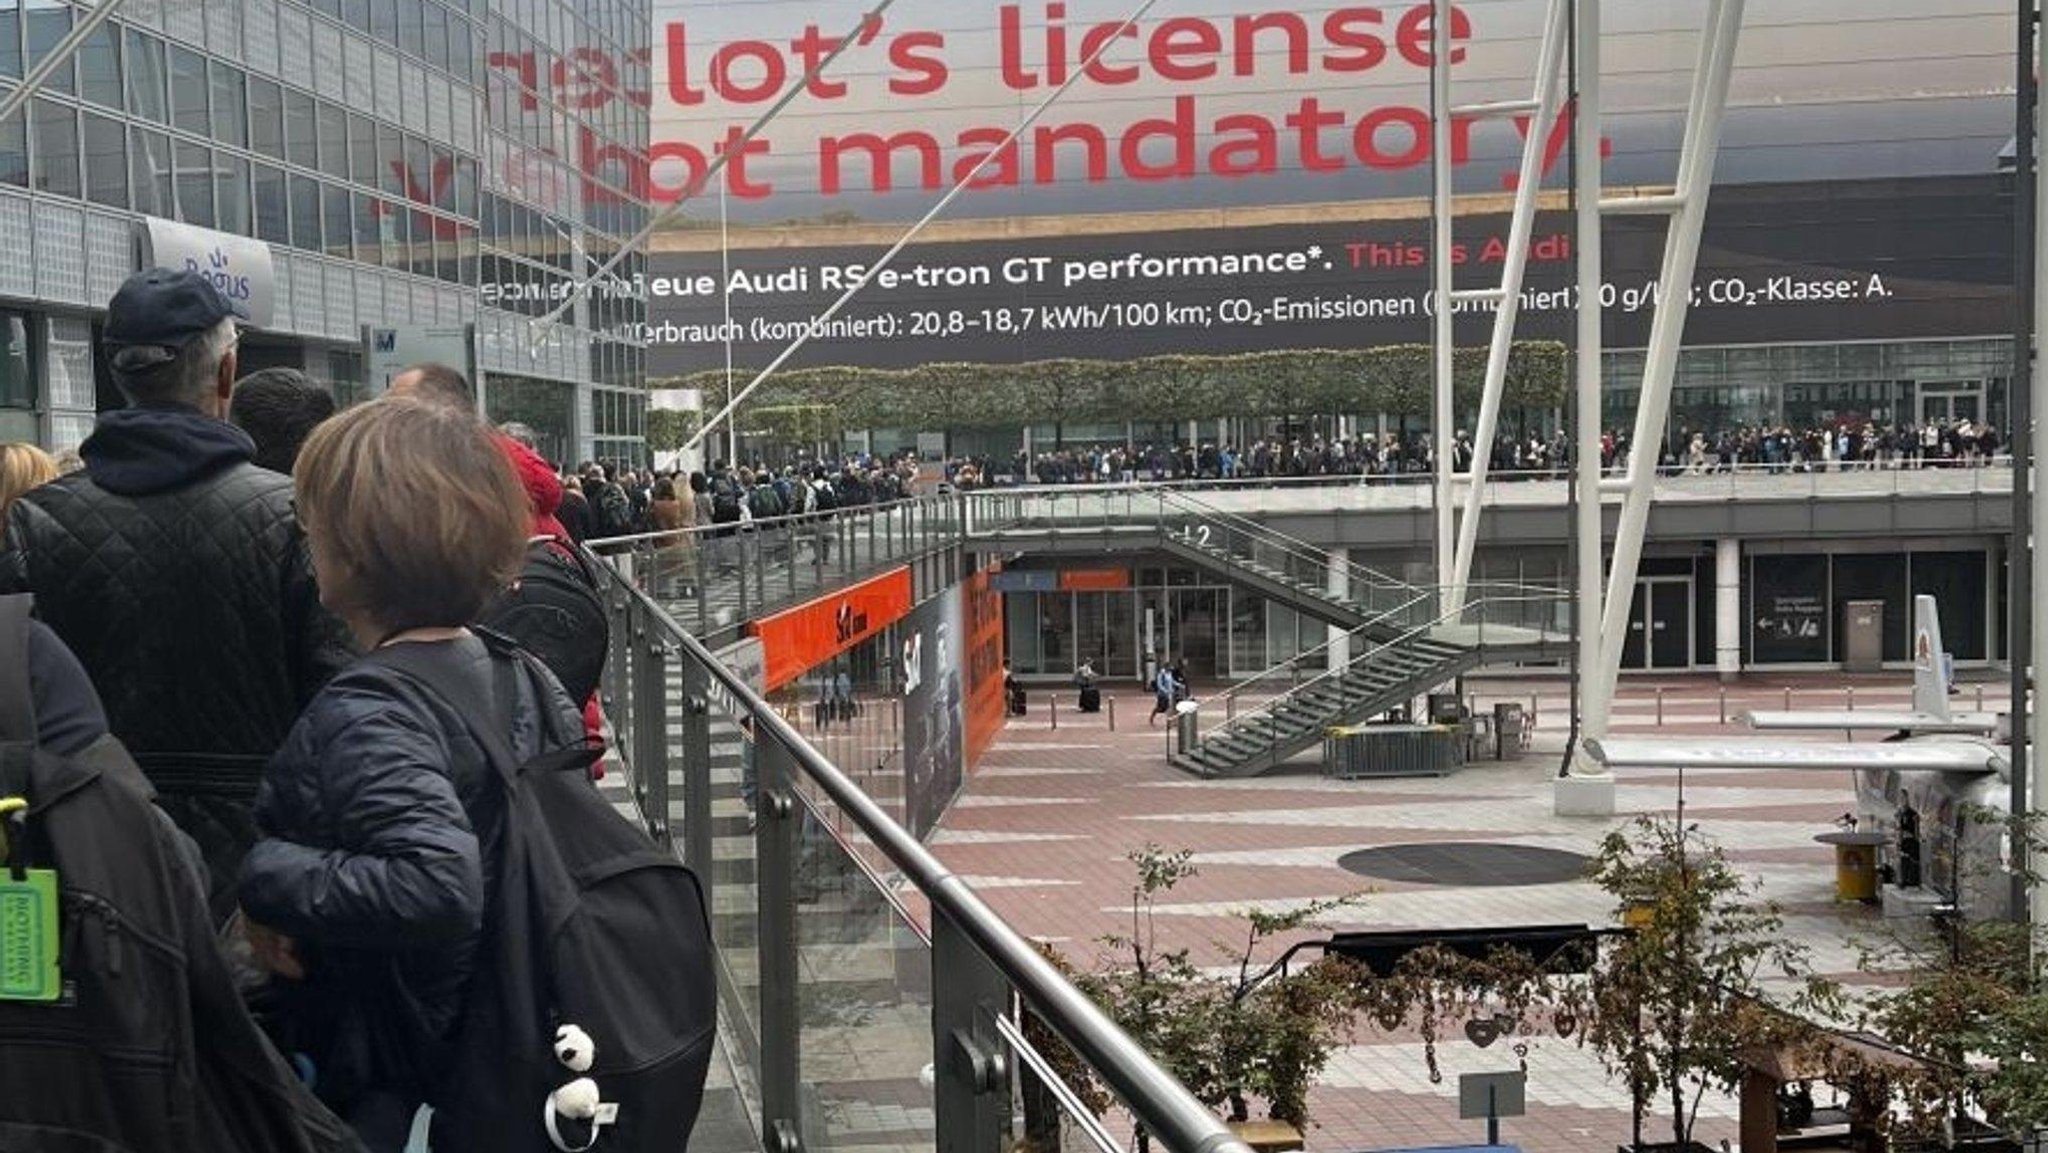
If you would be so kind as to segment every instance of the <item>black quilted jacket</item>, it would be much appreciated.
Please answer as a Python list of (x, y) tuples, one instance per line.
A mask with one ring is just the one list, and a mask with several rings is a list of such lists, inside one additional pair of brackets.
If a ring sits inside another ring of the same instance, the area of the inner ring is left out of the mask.
[(225, 912), (241, 857), (257, 836), (248, 812), (266, 759), (279, 747), (301, 708), (352, 657), (344, 627), (319, 605), (307, 548), (291, 511), (291, 480), (248, 463), (254, 446), (241, 431), (189, 409), (138, 408), (105, 414), (81, 450), (87, 468), (22, 496), (9, 510), (0, 562), (0, 592), (34, 591), (37, 613), (79, 657), (103, 700), (110, 729), (136, 755), (174, 819), (200, 843), (210, 865), (217, 912)]

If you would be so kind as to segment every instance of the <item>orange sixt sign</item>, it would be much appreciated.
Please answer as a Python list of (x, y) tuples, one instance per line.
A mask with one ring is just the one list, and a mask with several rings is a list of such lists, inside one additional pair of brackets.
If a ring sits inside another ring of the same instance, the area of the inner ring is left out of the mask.
[(765, 691), (773, 691), (866, 640), (909, 613), (913, 595), (911, 572), (906, 566), (749, 624), (748, 632), (760, 640), (764, 651)]

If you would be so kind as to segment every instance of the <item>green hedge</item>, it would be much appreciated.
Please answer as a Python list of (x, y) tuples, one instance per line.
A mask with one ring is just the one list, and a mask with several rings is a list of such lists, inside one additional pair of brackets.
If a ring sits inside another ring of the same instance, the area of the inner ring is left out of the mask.
[[(1431, 352), (1425, 345), (1400, 345), (1358, 350), (1299, 349), (1220, 356), (1166, 355), (1119, 361), (1062, 359), (1012, 364), (940, 363), (899, 370), (833, 366), (785, 371), (753, 394), (746, 407), (831, 406), (843, 427), (952, 429), (1074, 421), (1177, 421), (1237, 416), (1348, 413), (1426, 414), (1430, 408)], [(1552, 408), (1564, 403), (1571, 363), (1562, 343), (1518, 342), (1510, 354), (1504, 400), (1509, 408)], [(1454, 372), (1460, 408), (1476, 407), (1485, 369), (1485, 349), (1458, 349)], [(726, 395), (724, 370), (712, 370), (651, 383), (652, 387), (701, 388), (708, 413), (723, 407)], [(750, 376), (735, 374), (741, 387)]]

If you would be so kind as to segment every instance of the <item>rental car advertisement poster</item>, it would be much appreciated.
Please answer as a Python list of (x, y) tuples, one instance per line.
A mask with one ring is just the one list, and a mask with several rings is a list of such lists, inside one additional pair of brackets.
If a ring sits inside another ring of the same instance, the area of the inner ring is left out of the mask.
[[(1437, 61), (1428, 2), (1302, 5), (1275, 0), (1161, 0), (1138, 22), (1112, 0), (900, 0), (874, 19), (848, 0), (673, 1), (657, 7), (648, 190), (659, 204), (688, 201), (656, 243), (645, 281), (653, 375), (764, 366), (800, 335), (811, 341), (791, 365), (907, 366), (942, 361), (1016, 362), (1054, 357), (1358, 347), (1428, 340), (1431, 71), (1447, 67), (1456, 106), (1531, 95), (1547, 0), (1469, 0), (1453, 5), (1447, 59)], [(2011, 139), (2011, 4), (1989, 0), (1750, 0), (1740, 44), (1688, 331), (1690, 343), (1887, 339), (1996, 333), (2009, 306), (2011, 193), (2000, 163)], [(1577, 303), (1565, 203), (1572, 122), (1568, 106), (1547, 124), (1522, 117), (1454, 119), (1449, 160), (1462, 205), (1453, 257), (1460, 288), (1499, 283), (1508, 215), (1524, 141), (1540, 146), (1543, 200), (1523, 302), (1522, 336), (1563, 337)], [(1610, 190), (1667, 188), (1674, 179), (1702, 7), (1678, 0), (1605, 5), (1601, 168)], [(1641, 345), (1655, 301), (1662, 219), (1621, 217), (1606, 226), (1608, 344)], [(874, 266), (905, 231), (962, 180), (964, 192), (882, 271)], [(1491, 316), (1478, 306), (1459, 320), (1460, 343), (1484, 342)]]

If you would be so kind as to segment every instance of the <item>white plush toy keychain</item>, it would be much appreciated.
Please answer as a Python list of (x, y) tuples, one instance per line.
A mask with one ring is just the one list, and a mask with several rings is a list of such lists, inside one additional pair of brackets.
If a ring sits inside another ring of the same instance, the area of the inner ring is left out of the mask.
[[(563, 1153), (582, 1153), (595, 1145), (602, 1127), (617, 1121), (617, 1103), (602, 1101), (597, 1082), (586, 1076), (579, 1076), (555, 1089), (547, 1098), (544, 1110), (544, 1124), (551, 1141)], [(576, 1074), (587, 1074), (595, 1061), (595, 1044), (586, 1031), (572, 1023), (558, 1027), (553, 1053), (564, 1067)], [(572, 1144), (562, 1136), (560, 1121), (564, 1118), (589, 1125), (588, 1137), (580, 1144)]]

